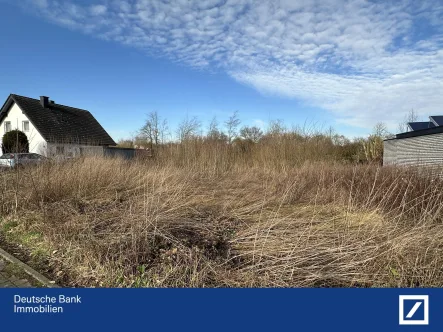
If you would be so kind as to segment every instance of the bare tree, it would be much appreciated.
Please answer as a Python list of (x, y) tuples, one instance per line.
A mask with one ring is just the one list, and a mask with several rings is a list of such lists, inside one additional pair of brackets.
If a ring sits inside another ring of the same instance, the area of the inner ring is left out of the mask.
[(152, 152), (153, 150), (153, 146), (158, 147), (159, 143), (164, 143), (164, 138), (168, 127), (166, 119), (161, 119), (156, 110), (148, 114), (146, 121), (144, 125), (140, 131), (140, 136), (144, 138), (150, 146)]
[(288, 131), (282, 120), (271, 120), (268, 127), (266, 134), (270, 136), (278, 136), (283, 134)]
[(162, 119), (159, 123), (158, 128), (158, 138), (160, 139), (160, 143), (163, 144), (166, 142), (166, 138), (169, 134), (169, 128), (168, 123), (166, 119)]
[(390, 136), (390, 134), (385, 123), (381, 122), (377, 122), (373, 129), (373, 135), (381, 138), (385, 138), (389, 136)]
[(227, 131), (227, 135), (229, 144), (231, 144), (234, 137), (235, 138), (237, 135), (237, 129), (240, 124), (240, 120), (238, 118), (238, 111), (235, 111), (233, 115), (229, 117), (227, 121), (225, 123)]
[(263, 137), (263, 133), (261, 129), (259, 127), (255, 126), (250, 127), (246, 126), (245, 126), (240, 129), (240, 137), (241, 137), (247, 140), (250, 140), (256, 143)]
[(153, 144), (158, 145), (160, 140), (162, 125), (161, 120), (156, 110), (153, 112), (149, 113), (145, 123), (141, 129), (140, 128), (140, 132), (141, 136), (145, 138), (151, 146), (151, 148)]
[(219, 129), (219, 125), (217, 120), (214, 116), (209, 125), (207, 136), (207, 139), (214, 140), (223, 141), (227, 141), (227, 136)]
[(141, 136), (145, 138), (150, 145), (151, 150), (151, 152), (153, 147), (154, 141), (157, 138), (156, 133), (156, 128), (157, 124), (156, 121), (158, 117), (157, 116), (156, 112), (152, 112), (150, 113), (149, 113), (146, 121), (144, 125), (140, 130)]
[(190, 120), (188, 116), (186, 116), (186, 118), (182, 120), (179, 124), (177, 128), (177, 133), (178, 139), (182, 142), (183, 142), (197, 135), (198, 132), (201, 126), (201, 124), (199, 120), (195, 117), (191, 118)]
[(400, 124), (399, 122), (398, 128), (399, 132), (404, 132), (408, 131), (408, 123), (411, 122), (416, 122), (418, 119), (418, 114), (413, 110), (415, 109), (411, 109), (404, 117), (404, 119)]

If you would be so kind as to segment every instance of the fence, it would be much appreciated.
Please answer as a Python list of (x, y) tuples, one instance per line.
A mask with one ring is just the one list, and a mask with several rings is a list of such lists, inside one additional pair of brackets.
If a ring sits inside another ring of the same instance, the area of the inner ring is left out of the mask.
[(151, 157), (152, 155), (150, 150), (138, 149), (129, 148), (109, 147), (104, 147), (103, 152), (104, 156), (107, 157), (119, 157), (125, 159), (132, 159), (142, 157)]

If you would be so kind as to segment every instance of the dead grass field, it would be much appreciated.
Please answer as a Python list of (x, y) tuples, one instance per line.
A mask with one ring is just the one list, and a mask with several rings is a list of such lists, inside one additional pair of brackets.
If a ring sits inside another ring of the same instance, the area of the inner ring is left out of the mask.
[(29, 250), (30, 256), (45, 262), (58, 283), (68, 286), (138, 287), (417, 287), (443, 287), (443, 193), (440, 180), (419, 176), (408, 170), (367, 165), (354, 165), (321, 161), (276, 164), (272, 159), (250, 162), (223, 159), (220, 154), (208, 155), (202, 160), (198, 155), (186, 161), (170, 156), (149, 161), (125, 161), (117, 159), (86, 158), (65, 163), (41, 165), (35, 168), (0, 174), (0, 192), (1, 232), (7, 241), (16, 243)]

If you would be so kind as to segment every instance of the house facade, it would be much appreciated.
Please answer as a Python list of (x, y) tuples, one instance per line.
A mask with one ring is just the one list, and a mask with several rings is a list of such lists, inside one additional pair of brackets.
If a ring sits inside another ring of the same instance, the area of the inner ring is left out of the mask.
[(49, 157), (63, 156), (68, 157), (73, 157), (85, 155), (103, 155), (104, 148), (117, 145), (114, 141), (88, 110), (57, 104), (44, 95), (37, 99), (11, 94), (7, 99), (0, 111), (0, 145), (4, 134), (9, 131), (17, 129), (25, 133), (28, 138), (29, 144), (29, 152), (36, 153)]
[(408, 132), (397, 134), (394, 138), (388, 139), (384, 141), (383, 161), (383, 165), (417, 166), (426, 167), (434, 169), (441, 169), (443, 166), (443, 116), (431, 116), (429, 122), (414, 122), (408, 123)]

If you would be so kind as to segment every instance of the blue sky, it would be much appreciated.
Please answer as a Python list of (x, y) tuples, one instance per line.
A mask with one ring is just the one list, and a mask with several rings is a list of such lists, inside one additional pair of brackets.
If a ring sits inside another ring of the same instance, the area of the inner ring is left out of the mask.
[(237, 109), (243, 124), (265, 126), (271, 119), (281, 119), (289, 124), (330, 127), (348, 136), (367, 135), (376, 122), (384, 121), (393, 132), (408, 110), (414, 108), (422, 118), (443, 113), (443, 1), (285, 0), (276, 1), (228, 0), (195, 1), (191, 0), (164, 1), (152, 0), (90, 0), (26, 0), (20, 1), (0, 0), (2, 19), (0, 23), (1, 65), (0, 98), (6, 99), (10, 92), (37, 98), (44, 94), (60, 103), (90, 110), (116, 140), (131, 136), (141, 127), (148, 112), (156, 111), (168, 120), (172, 129), (184, 117), (198, 116), (205, 128), (214, 115), (222, 123)]

